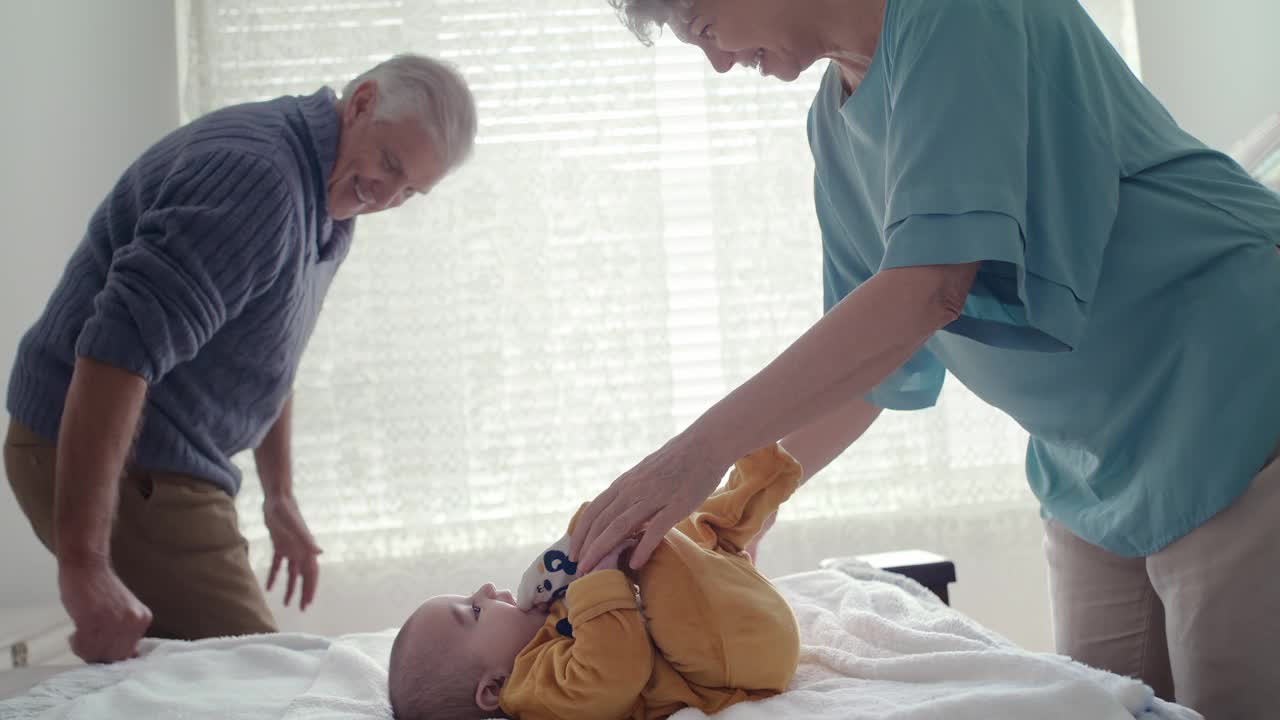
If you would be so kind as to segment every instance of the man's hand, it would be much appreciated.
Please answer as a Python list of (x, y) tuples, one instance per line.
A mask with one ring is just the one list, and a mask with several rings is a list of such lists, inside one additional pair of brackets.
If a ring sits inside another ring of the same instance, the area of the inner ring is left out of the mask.
[(62, 603), (73, 621), (75, 630), (70, 637), (70, 645), (73, 652), (84, 661), (93, 663), (125, 660), (137, 656), (138, 643), (152, 622), (152, 612), (123, 584), (105, 560), (100, 563), (86, 566), (60, 565), (58, 577)]
[(138, 642), (152, 621), (151, 612), (123, 584), (110, 567), (110, 540), (122, 472), (145, 399), (147, 384), (143, 378), (85, 356), (76, 361), (60, 424), (55, 469), (54, 543), (58, 560), (58, 579), (62, 602), (76, 629), (69, 639), (74, 653), (87, 662), (113, 662), (135, 656)]
[(302, 577), (302, 589), (299, 606), (304, 611), (312, 603), (316, 590), (319, 574), (317, 556), (323, 552), (317, 545), (304, 520), (293, 495), (270, 495), (264, 502), (264, 518), (274, 549), (274, 554), (266, 585), (268, 593), (273, 587), (278, 573), (283, 562), (287, 560), (288, 580), (284, 601), (286, 607), (291, 601), (298, 578)]

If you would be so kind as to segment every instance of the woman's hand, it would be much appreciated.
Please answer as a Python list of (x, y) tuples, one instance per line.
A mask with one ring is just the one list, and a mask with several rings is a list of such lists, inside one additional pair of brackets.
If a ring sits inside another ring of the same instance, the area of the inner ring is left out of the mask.
[(727, 466), (712, 459), (713, 454), (685, 433), (674, 438), (617, 479), (591, 503), (579, 519), (572, 536), (570, 555), (588, 573), (627, 538), (639, 536), (640, 540), (630, 560), (630, 568), (637, 569), (644, 565), (667, 531), (694, 511), (717, 487)]
[(591, 572), (616, 569), (626, 571), (625, 565), (630, 557), (630, 552), (635, 548), (637, 541), (633, 539), (628, 539), (623, 541), (603, 558), (595, 567), (591, 569)]

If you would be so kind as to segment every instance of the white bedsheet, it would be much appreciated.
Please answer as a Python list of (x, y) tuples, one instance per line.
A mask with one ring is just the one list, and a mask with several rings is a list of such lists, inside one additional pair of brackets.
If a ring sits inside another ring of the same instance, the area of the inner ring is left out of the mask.
[[(921, 720), (981, 718), (1194, 720), (1199, 714), (1151, 699), (1150, 692), (1139, 683), (1085, 668), (1058, 657), (1024, 652), (942, 604), (913, 582), (857, 565), (842, 572), (822, 571), (780, 578), (778, 585), (792, 602), (801, 625), (803, 649), (797, 677), (790, 692), (758, 703), (738, 705), (715, 717), (719, 720), (770, 718)], [(388, 718), (385, 675), (387, 658), (394, 631), (329, 639), (299, 634), (158, 644), (142, 658), (117, 665), (85, 667), (59, 675), (22, 696), (0, 704), (0, 718), (7, 720), (85, 720), (116, 717), (147, 718), (157, 717), (316, 720), (331, 718)], [(675, 717), (679, 720), (705, 717), (688, 709)]]

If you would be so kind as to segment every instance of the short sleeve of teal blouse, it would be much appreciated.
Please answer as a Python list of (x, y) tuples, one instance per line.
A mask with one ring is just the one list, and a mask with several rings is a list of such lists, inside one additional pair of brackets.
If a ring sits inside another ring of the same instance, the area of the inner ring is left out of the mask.
[[(1078, 3), (1029, 0), (890, 0), (879, 45), (867, 75), (850, 98), (834, 65), (827, 71), (809, 114), (809, 137), (815, 160), (815, 201), (823, 237), (825, 306), (828, 310), (878, 270), (932, 264), (983, 263), (961, 316), (869, 395), (870, 402), (891, 409), (917, 409), (935, 404), (947, 369), (984, 399), (1010, 414), (1033, 434), (1027, 469), (1045, 509), (1087, 539), (1128, 555), (1148, 552), (1190, 529), (1240, 494), (1280, 434), (1280, 391), (1273, 368), (1280, 360), (1280, 265), (1274, 247), (1280, 236), (1280, 202), (1232, 163), (1186, 134), (1136, 78)], [(1170, 447), (1217, 437), (1205, 432), (1221, 403), (1232, 402), (1248, 432), (1220, 446), (1235, 460), (1197, 463), (1195, 469), (1227, 476), (1212, 491), (1190, 490), (1182, 498), (1153, 500), (1164, 489), (1132, 478), (1184, 460)], [(1252, 357), (1229, 356), (1213, 343), (1227, 343)]]

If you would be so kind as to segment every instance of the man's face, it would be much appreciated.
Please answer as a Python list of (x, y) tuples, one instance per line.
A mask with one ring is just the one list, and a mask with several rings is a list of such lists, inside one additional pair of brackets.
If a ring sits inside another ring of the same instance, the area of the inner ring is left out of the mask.
[(340, 122), (342, 127), (335, 164), (330, 174), (327, 189), (328, 214), (338, 221), (397, 207), (413, 196), (428, 193), (446, 172), (430, 139), (413, 114), (393, 120), (376, 119), (374, 111), (377, 100), (376, 83), (371, 80), (360, 85), (342, 105)]

